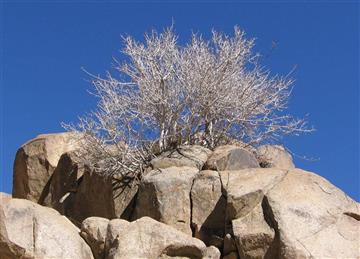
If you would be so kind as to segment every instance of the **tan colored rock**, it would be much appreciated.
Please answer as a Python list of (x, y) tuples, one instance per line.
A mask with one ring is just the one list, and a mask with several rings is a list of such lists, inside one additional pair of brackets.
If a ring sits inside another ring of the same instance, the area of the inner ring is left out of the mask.
[(267, 168), (272, 167), (286, 169), (291, 169), (295, 168), (295, 165), (293, 164), (292, 157), (289, 152), (287, 152), (283, 146), (277, 145), (263, 145), (259, 147), (258, 147), (256, 151), (258, 159), (260, 163), (261, 167), (263, 167)]
[(91, 251), (87, 244), (79, 235), (79, 229), (74, 226), (69, 220), (62, 216), (56, 211), (52, 209), (44, 207), (30, 201), (21, 199), (12, 199), (0, 205), (0, 223), (1, 229), (0, 246), (2, 258), (60, 258), (77, 258), (82, 259), (93, 258)]
[(212, 154), (206, 162), (203, 169), (218, 170), (216, 171), (233, 170), (238, 170), (248, 168), (258, 168), (259, 164), (254, 154), (243, 148), (235, 145), (223, 145), (225, 146), (220, 146), (216, 148)]
[(159, 170), (154, 170), (145, 175), (141, 183), (137, 197), (134, 219), (136, 219), (147, 216), (171, 226), (189, 235), (193, 235), (190, 227), (191, 209), (190, 193), (193, 182), (193, 180), (198, 173), (198, 169), (193, 167), (171, 167)]
[(69, 216), (68, 211), (75, 205), (70, 202), (74, 200), (72, 196), (76, 193), (82, 180), (82, 177), (87, 168), (80, 161), (80, 160), (76, 151), (72, 151), (63, 154), (60, 158), (57, 166), (55, 169), (50, 182), (50, 189), (49, 193), (51, 201), (51, 207), (56, 209), (62, 214)]
[(165, 152), (160, 155), (151, 161), (152, 169), (164, 169), (170, 167), (183, 167), (181, 166), (195, 167), (201, 169), (207, 160), (211, 153), (211, 151), (204, 147), (196, 145), (191, 146), (181, 146), (174, 150)]
[(66, 207), (65, 215), (72, 219), (76, 224), (80, 224), (85, 218), (96, 216), (110, 219), (117, 218), (122, 218), (129, 219), (132, 213), (132, 206), (138, 187), (134, 182), (126, 182), (116, 178), (106, 178), (92, 171), (86, 170), (83, 175), (80, 184), (75, 193), (71, 193), (68, 198), (64, 200)]
[(275, 235), (274, 229), (270, 227), (264, 218), (263, 210), (260, 202), (253, 210), (244, 216), (237, 219), (232, 220), (232, 226), (233, 234), (235, 238), (236, 244), (238, 248), (240, 258), (249, 259), (261, 258), (265, 258), (268, 253), (268, 256), (270, 252), (270, 248), (274, 241)]
[(90, 247), (93, 253), (94, 258), (97, 259), (103, 259), (105, 256), (105, 244), (107, 233), (107, 228), (110, 221), (108, 219), (97, 217), (91, 217), (86, 219), (82, 222), (81, 229), (81, 235), (85, 240)]
[(210, 246), (206, 248), (203, 253), (202, 258), (203, 259), (220, 259), (221, 255), (221, 254), (218, 248), (214, 246)]
[(217, 171), (204, 170), (200, 172), (195, 179), (191, 190), (192, 210), (192, 228), (193, 228), (195, 237), (200, 239), (207, 245), (214, 245), (220, 249), (222, 246), (222, 241), (224, 234), (226, 200), (222, 193), (222, 187), (219, 175)]
[[(193, 238), (169, 226), (154, 220), (148, 217), (144, 217), (131, 223), (120, 219), (111, 220), (108, 229), (106, 241), (107, 259), (138, 258), (146, 258), (150, 259), (161, 258), (214, 258), (219, 258), (219, 254), (216, 248), (207, 248), (203, 242), (195, 238)], [(213, 251), (213, 255), (209, 255), (209, 251)]]
[(286, 170), (271, 168), (252, 168), (250, 169), (246, 169), (235, 171), (224, 171), (220, 172), (222, 182), (227, 198), (227, 208), (226, 210), (227, 224), (231, 224), (231, 220), (244, 216), (253, 210), (258, 204), (262, 202), (265, 193), (283, 179), (287, 172)]
[(280, 256), (288, 258), (360, 258), (360, 252), (359, 248), (360, 242), (360, 216), (358, 204), (340, 190), (323, 178), (318, 175), (298, 169), (294, 169), (289, 172), (284, 179), (280, 182), (266, 194), (265, 214), (269, 215), (270, 220), (276, 223), (276, 230), (280, 238), (279, 242), (281, 244)]
[(223, 186), (227, 195), (227, 233), (233, 232), (240, 258), (358, 258), (360, 254), (359, 248), (360, 240), (359, 234), (360, 226), (360, 221), (359, 205), (345, 194), (323, 178), (315, 174), (298, 169), (287, 170), (272, 168), (264, 168), (260, 169), (246, 169), (238, 171), (230, 171), (220, 172)]
[(61, 155), (66, 152), (71, 151), (77, 148), (76, 139), (74, 133), (58, 133), (54, 134), (42, 134), (22, 145), (17, 152), (14, 164), (13, 187), (13, 198), (22, 198), (46, 205), (50, 203), (48, 196), (49, 180), (56, 166)]
[(11, 199), (11, 195), (4, 193), (0, 192), (0, 252), (1, 258), (6, 259), (19, 258), (25, 254), (25, 249), (10, 241), (8, 235), (7, 225), (6, 224), (4, 211), (3, 207), (5, 207)]

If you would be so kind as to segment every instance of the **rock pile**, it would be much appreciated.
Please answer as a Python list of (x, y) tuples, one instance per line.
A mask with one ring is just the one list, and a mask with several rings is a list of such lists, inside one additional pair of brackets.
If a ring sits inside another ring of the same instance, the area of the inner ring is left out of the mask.
[(138, 186), (115, 179), (104, 179), (79, 162), (71, 134), (58, 134), (42, 135), (22, 146), (17, 153), (14, 166), (13, 198), (2, 194), (0, 209), (0, 258), (164, 258), (304, 258), (360, 258), (360, 205), (319, 175), (295, 168), (289, 153), (281, 146), (265, 145), (251, 151), (235, 145), (221, 146), (212, 151), (199, 146), (184, 146), (174, 151), (161, 154), (151, 162), (151, 166)]

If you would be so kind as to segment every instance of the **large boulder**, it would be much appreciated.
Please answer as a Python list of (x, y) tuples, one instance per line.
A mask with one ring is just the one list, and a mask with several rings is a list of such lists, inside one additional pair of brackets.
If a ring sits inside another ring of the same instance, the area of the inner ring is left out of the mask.
[(360, 229), (360, 217), (358, 204), (330, 183), (318, 175), (298, 169), (288, 170), (269, 168), (261, 169), (246, 169), (238, 171), (226, 171), (220, 173), (223, 184), (227, 197), (227, 227), (226, 231), (233, 235), (241, 258), (355, 258), (360, 257), (359, 250), (360, 238), (358, 233)]
[(267, 168), (272, 167), (286, 169), (291, 169), (295, 168), (295, 166), (292, 160), (292, 157), (290, 153), (286, 151), (284, 147), (279, 145), (263, 145), (259, 147), (258, 147), (256, 151), (258, 159), (260, 163), (261, 167)]
[(48, 195), (50, 182), (49, 181), (57, 165), (59, 158), (63, 153), (77, 149), (76, 136), (72, 133), (59, 133), (55, 134), (42, 134), (22, 145), (17, 152), (14, 163), (13, 186), (13, 198), (23, 198), (42, 204), (48, 205), (50, 202)]
[(66, 210), (65, 211), (65, 215), (72, 219), (76, 224), (80, 224), (86, 218), (94, 216), (108, 218), (108, 219), (119, 218), (130, 219), (132, 212), (138, 187), (135, 182), (130, 182), (114, 177), (105, 177), (91, 170), (85, 170), (80, 183), (75, 193), (71, 193), (64, 201)]
[(220, 177), (218, 171), (204, 170), (199, 173), (194, 180), (194, 182), (191, 191), (192, 213), (191, 222), (194, 233), (194, 236), (202, 240), (207, 245), (213, 245), (221, 249), (223, 243), (225, 216), (226, 200), (222, 193), (222, 187)]
[(84, 172), (87, 170), (86, 166), (82, 163), (76, 151), (64, 153), (60, 158), (57, 166), (54, 171), (50, 181), (49, 194), (51, 203), (50, 206), (56, 209), (62, 214), (69, 216), (69, 210), (75, 205), (71, 202), (74, 200), (73, 196), (77, 191), (82, 180)]
[(212, 154), (206, 162), (203, 169), (218, 170), (216, 171), (233, 170), (238, 170), (248, 168), (256, 168), (260, 166), (254, 154), (250, 152), (244, 148), (236, 145), (223, 145), (225, 146), (220, 146), (216, 148)]
[(64, 153), (60, 159), (51, 179), (50, 188), (51, 206), (72, 220), (76, 225), (80, 226), (81, 222), (86, 218), (93, 216), (108, 218), (122, 218), (129, 219), (132, 212), (132, 207), (138, 188), (135, 182), (127, 181), (119, 176), (115, 175), (111, 177), (106, 177), (95, 172), (89, 169), (79, 158), (76, 151)]
[(111, 220), (107, 228), (106, 247), (107, 259), (136, 258), (146, 258), (150, 259), (163, 258), (207, 258), (216, 259), (220, 258), (220, 252), (214, 247), (208, 247), (201, 241), (185, 234), (169, 226), (154, 220), (148, 217), (144, 217), (131, 223), (124, 220), (118, 219)]
[(101, 259), (105, 258), (105, 244), (107, 233), (107, 228), (110, 221), (111, 220), (99, 217), (89, 217), (82, 222), (81, 229), (81, 236), (83, 237), (90, 247), (93, 253), (95, 259)]
[(91, 251), (87, 244), (79, 235), (79, 229), (72, 224), (68, 219), (62, 216), (56, 211), (50, 208), (43, 207), (30, 201), (21, 199), (10, 199), (0, 205), (0, 224), (1, 228), (0, 243), (0, 252), (1, 258), (7, 259), (22, 258), (57, 258), (61, 259), (70, 258), (93, 258)]
[(273, 242), (275, 237), (275, 233), (274, 229), (270, 227), (264, 219), (263, 211), (261, 205), (262, 204), (258, 204), (252, 211), (242, 217), (232, 220), (232, 231), (235, 238), (235, 242), (238, 248), (240, 258), (275, 258), (270, 256), (269, 256), (271, 252), (270, 248)]
[(183, 166), (194, 167), (198, 168), (200, 170), (204, 164), (207, 160), (211, 153), (210, 149), (198, 145), (194, 145), (190, 146), (181, 146), (174, 150), (164, 152), (150, 162), (153, 169), (163, 169), (174, 166), (179, 167)]
[(193, 167), (169, 167), (169, 168), (158, 170), (154, 170), (145, 175), (140, 185), (137, 197), (134, 219), (136, 219), (147, 216), (171, 226), (187, 234), (192, 235), (192, 232), (190, 227), (191, 221), (191, 206), (190, 193), (193, 183), (194, 178), (198, 174), (199, 170)]

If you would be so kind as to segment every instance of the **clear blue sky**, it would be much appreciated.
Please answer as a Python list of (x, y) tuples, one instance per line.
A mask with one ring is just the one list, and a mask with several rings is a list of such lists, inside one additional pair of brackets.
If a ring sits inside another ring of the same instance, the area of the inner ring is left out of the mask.
[[(314, 162), (294, 158), (298, 167), (318, 173), (343, 190), (352, 197), (359, 201), (359, 12), (359, 5), (354, 2), (345, 4), (325, 2), (319, 3), (299, 3), (293, 4), (281, 2), (265, 3), (169, 3), (98, 3), (94, 2), (71, 3), (64, 1), (56, 3), (7, 1), (1, 5), (1, 101), (1, 153), (0, 168), (1, 178), (0, 191), (12, 192), (12, 167), (16, 151), (21, 144), (39, 134), (63, 131), (59, 122), (76, 121), (77, 116), (95, 107), (95, 100), (86, 91), (92, 87), (87, 83), (88, 76), (80, 70), (82, 66), (94, 74), (102, 73), (111, 68), (112, 56), (119, 57), (122, 34), (130, 34), (141, 40), (142, 33), (152, 28), (160, 29), (171, 24), (172, 18), (182, 43), (187, 40), (192, 30), (207, 33), (213, 28), (230, 33), (234, 25), (238, 24), (246, 31), (248, 36), (257, 38), (257, 50), (268, 56), (264, 63), (275, 73), (285, 74), (297, 65), (295, 89), (290, 104), (290, 112), (299, 116), (309, 113), (311, 123), (318, 130), (311, 135), (284, 139), (285, 144), (297, 154), (320, 159)], [(277, 42), (277, 48), (270, 53), (272, 42)]]

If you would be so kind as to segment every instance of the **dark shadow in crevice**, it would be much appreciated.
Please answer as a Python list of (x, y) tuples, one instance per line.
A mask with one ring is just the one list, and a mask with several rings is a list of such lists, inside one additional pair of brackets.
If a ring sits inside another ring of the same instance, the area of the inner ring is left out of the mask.
[[(53, 173), (49, 178), (41, 193), (41, 194), (38, 200), (38, 204), (45, 206), (44, 205), (45, 199), (48, 197), (50, 189), (51, 182), (53, 177)], [(46, 165), (47, 170), (49, 166), (49, 165), (48, 161), (46, 161), (45, 163)]]
[(360, 221), (360, 215), (352, 212), (344, 212), (343, 214), (347, 216), (351, 217), (358, 221)]
[(262, 204), (261, 204), (264, 216), (264, 218), (267, 223), (275, 232), (275, 236), (273, 241), (266, 253), (264, 257), (266, 259), (280, 258), (280, 251), (281, 245), (280, 234), (277, 221), (276, 221), (271, 207), (266, 196), (263, 197)]

